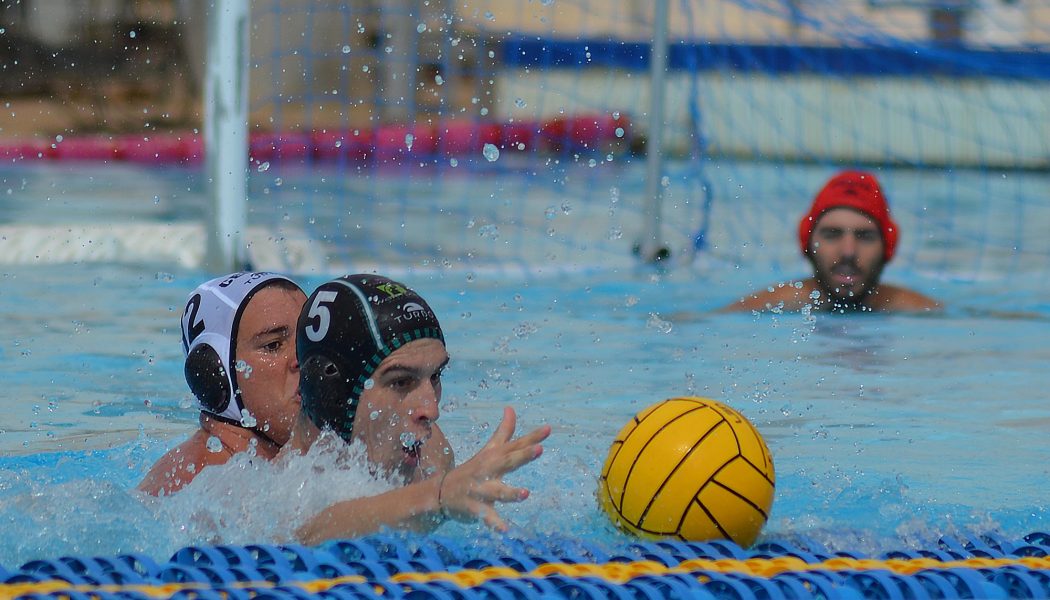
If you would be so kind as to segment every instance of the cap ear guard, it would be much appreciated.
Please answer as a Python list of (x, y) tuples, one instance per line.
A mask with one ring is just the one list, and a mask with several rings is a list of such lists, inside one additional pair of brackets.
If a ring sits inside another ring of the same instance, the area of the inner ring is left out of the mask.
[(230, 378), (219, 354), (214, 348), (207, 344), (198, 344), (187, 355), (184, 368), (185, 378), (191, 391), (196, 397), (200, 405), (201, 409), (220, 416), (229, 406), (231, 393)]
[(304, 402), (302, 407), (309, 417), (319, 428), (332, 430), (349, 443), (351, 438), (359, 401), (352, 396), (353, 383), (340, 370), (336, 362), (324, 355), (316, 354), (300, 366), (300, 389), (303, 397), (315, 399), (311, 402)]

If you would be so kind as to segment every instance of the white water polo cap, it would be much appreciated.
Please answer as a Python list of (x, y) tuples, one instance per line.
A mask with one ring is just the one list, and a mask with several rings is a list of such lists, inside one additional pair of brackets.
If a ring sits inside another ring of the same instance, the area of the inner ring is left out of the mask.
[(242, 314), (254, 294), (268, 285), (278, 282), (286, 282), (299, 289), (298, 285), (283, 275), (269, 272), (238, 272), (204, 282), (189, 295), (181, 320), (182, 344), (186, 358), (184, 372), (189, 388), (198, 400), (200, 410), (237, 424), (242, 423), (244, 407), (236, 379), (236, 334)]

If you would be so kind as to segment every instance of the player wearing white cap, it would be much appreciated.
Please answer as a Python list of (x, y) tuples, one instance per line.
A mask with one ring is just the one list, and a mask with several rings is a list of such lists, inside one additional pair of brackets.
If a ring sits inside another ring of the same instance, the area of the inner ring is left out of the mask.
[(299, 411), (299, 365), (296, 355), (296, 323), (306, 297), (300, 287), (285, 276), (266, 272), (239, 272), (204, 282), (189, 295), (181, 320), (186, 380), (199, 405), (199, 428), (191, 437), (159, 459), (139, 485), (140, 490), (153, 495), (170, 494), (187, 485), (204, 467), (225, 463), (237, 453), (249, 451), (267, 460), (271, 459), (288, 440)]

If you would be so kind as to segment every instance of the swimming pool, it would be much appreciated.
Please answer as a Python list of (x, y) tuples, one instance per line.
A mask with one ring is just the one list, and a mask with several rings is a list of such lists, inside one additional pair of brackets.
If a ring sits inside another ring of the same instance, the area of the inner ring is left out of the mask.
[[(423, 293), (441, 316), (453, 360), (446, 383), (442, 423), (461, 458), (483, 444), (506, 402), (517, 407), (523, 430), (547, 421), (555, 427), (543, 458), (512, 478), (534, 490), (529, 502), (505, 508), (520, 539), (583, 540), (614, 555), (635, 541), (614, 531), (594, 501), (595, 481), (610, 441), (633, 414), (658, 399), (697, 394), (725, 401), (749, 417), (764, 435), (776, 460), (778, 492), (762, 540), (807, 540), (826, 549), (868, 554), (935, 546), (939, 537), (990, 533), (1012, 539), (1049, 528), (1045, 499), (1050, 491), (1050, 405), (1046, 404), (1049, 314), (1043, 277), (955, 278), (894, 264), (886, 279), (911, 284), (947, 302), (944, 315), (811, 316), (802, 314), (712, 315), (707, 312), (751, 288), (781, 279), (793, 267), (760, 262), (660, 269), (624, 264), (547, 276), (496, 273), (479, 269), (402, 269), (399, 276)], [(182, 379), (177, 322), (186, 294), (206, 273), (162, 255), (161, 260), (24, 261), (2, 265), (0, 348), (5, 418), (0, 440), (1, 565), (12, 568), (39, 557), (140, 552), (162, 559), (187, 545), (275, 543), (285, 540), (295, 519), (341, 490), (367, 485), (358, 473), (312, 473), (332, 458), (320, 455), (291, 465), (253, 467), (237, 462), (167, 502), (144, 501), (131, 491), (152, 461), (191, 431), (196, 417)], [(134, 207), (135, 223), (160, 225), (194, 219), (203, 201), (193, 172), (101, 169), (85, 172), (33, 167), (22, 189), (52, 191), (18, 198), (16, 224), (105, 221)], [(451, 523), (438, 532), (467, 546), (499, 543), (477, 527)], [(315, 271), (301, 277), (307, 289), (325, 280), (329, 274)]]

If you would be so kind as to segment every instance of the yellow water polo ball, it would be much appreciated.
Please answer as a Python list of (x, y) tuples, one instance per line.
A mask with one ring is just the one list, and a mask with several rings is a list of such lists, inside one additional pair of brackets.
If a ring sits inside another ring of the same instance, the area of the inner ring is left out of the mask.
[(772, 455), (757, 429), (740, 413), (720, 402), (700, 397), (678, 397), (661, 401), (638, 413), (619, 433), (611, 445), (601, 473), (598, 494), (600, 506), (621, 529), (646, 538), (674, 537), (688, 541), (729, 539), (746, 548), (754, 542), (768, 518), (774, 498), (775, 476)]

